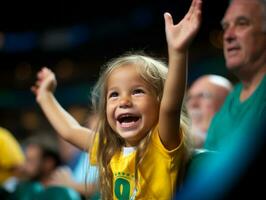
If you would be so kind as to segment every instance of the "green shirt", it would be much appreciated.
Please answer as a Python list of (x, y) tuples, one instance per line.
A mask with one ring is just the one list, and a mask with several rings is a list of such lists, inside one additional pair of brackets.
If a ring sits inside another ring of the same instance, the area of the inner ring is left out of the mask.
[(209, 128), (206, 140), (204, 147), (211, 150), (225, 150), (229, 145), (235, 143), (239, 143), (243, 139), (247, 137), (256, 137), (256, 128), (260, 122), (265, 121), (264, 117), (266, 110), (266, 75), (264, 77), (259, 85), (252, 95), (249, 98), (242, 102), (240, 100), (240, 96), (243, 86), (241, 83), (237, 84), (232, 92), (229, 94), (219, 112), (217, 112), (212, 121)]

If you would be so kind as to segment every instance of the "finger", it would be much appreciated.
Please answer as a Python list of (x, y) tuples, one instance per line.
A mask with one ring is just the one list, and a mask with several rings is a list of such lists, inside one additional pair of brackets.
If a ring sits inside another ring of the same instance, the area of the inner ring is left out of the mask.
[(47, 76), (48, 72), (48, 69), (46, 68), (42, 68), (37, 74), (37, 78), (40, 79), (42, 79)]
[(37, 87), (36, 86), (32, 86), (31, 89), (32, 92), (36, 95), (37, 95)]
[(48, 67), (44, 66), (41, 68), (41, 72), (42, 71), (48, 70)]
[(43, 77), (43, 71), (39, 71), (37, 74), (37, 78), (39, 79), (42, 79)]
[(196, 7), (197, 9), (197, 14), (201, 14), (202, 8), (202, 0), (198, 0), (197, 3)]
[(202, 2), (201, 0), (197, 0), (196, 2), (195, 9), (193, 12), (194, 12), (192, 18), (193, 18), (200, 21), (201, 20), (201, 16)]
[(46, 66), (42, 68), (43, 73), (46, 74), (52, 73), (52, 71), (48, 68)]
[(37, 88), (41, 85), (42, 81), (41, 80), (37, 80), (35, 84), (36, 89)]
[(37, 76), (39, 79), (43, 79), (46, 75), (47, 77), (47, 74), (51, 73), (51, 70), (46, 67), (42, 67), (42, 69), (38, 72)]
[(166, 12), (167, 13), (164, 13), (165, 27), (167, 29), (171, 26), (173, 26), (173, 19), (170, 13)]
[(194, 10), (196, 5), (196, 1), (198, 0), (192, 0), (192, 2), (188, 11), (186, 15), (189, 17), (190, 17)]
[(194, 15), (195, 17), (195, 15), (198, 16), (201, 12), (201, 10), (202, 0), (193, 0), (189, 10), (187, 14), (187, 18), (188, 16), (189, 18)]
[(202, 1), (203, 0), (194, 0), (195, 2), (193, 8), (193, 12), (198, 13), (196, 14), (201, 13)]

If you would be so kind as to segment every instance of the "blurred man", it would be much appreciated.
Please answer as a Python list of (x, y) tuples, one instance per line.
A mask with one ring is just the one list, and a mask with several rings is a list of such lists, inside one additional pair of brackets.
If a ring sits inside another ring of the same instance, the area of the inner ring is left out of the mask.
[(219, 110), (225, 99), (227, 95), (228, 95), (232, 88), (230, 81), (225, 78), (221, 76), (215, 75), (204, 75), (195, 80), (189, 89), (187, 95), (187, 100), (186, 102), (189, 116), (190, 116), (192, 124), (191, 135), (192, 133), (193, 144), (195, 148), (202, 148), (205, 141), (207, 131), (210, 123), (215, 113)]
[(23, 168), (24, 175), (24, 179), (31, 181), (37, 181), (41, 183), (41, 184), (45, 186), (49, 183), (51, 176), (56, 169), (61, 165), (61, 159), (58, 150), (52, 145), (54, 141), (48, 139), (46, 140), (42, 137), (34, 136), (36, 137), (31, 138), (26, 141), (25, 150), (25, 154), (26, 160), (25, 164)]
[[(266, 0), (233, 0), (230, 4), (222, 20), (222, 26), (224, 30), (223, 40), (224, 48), (224, 54), (227, 67), (240, 81), (240, 83), (236, 85), (231, 93), (227, 98), (222, 108), (213, 119), (209, 129), (205, 145), (206, 148), (214, 150), (225, 150), (230, 142), (234, 142), (235, 138), (237, 134), (244, 134), (248, 130), (238, 131), (234, 134), (235, 130), (248, 123), (252, 137), (255, 132), (256, 124), (259, 120), (263, 120), (263, 115), (266, 111), (266, 54)], [(243, 135), (238, 137), (243, 137)]]
[[(254, 199), (258, 199), (265, 194), (265, 189), (264, 185), (257, 181), (260, 177), (265, 183), (265, 147), (266, 135), (265, 133), (266, 97), (266, 0), (232, 0), (222, 20), (222, 26), (224, 30), (223, 40), (225, 61), (228, 69), (239, 79), (240, 83), (235, 86), (233, 90), (227, 97), (223, 105), (220, 110), (213, 119), (208, 130), (207, 138), (205, 144), (205, 148), (218, 151), (222, 153), (221, 160), (225, 159), (228, 161), (226, 164), (228, 168), (224, 166), (218, 172), (225, 171), (231, 172), (230, 177), (223, 173), (222, 174), (223, 181), (228, 180), (233, 180), (233, 176), (237, 177), (243, 174), (239, 179), (237, 185), (232, 193), (233, 199), (240, 199), (239, 196), (243, 197), (250, 196)], [(222, 177), (215, 177), (216, 181)], [(229, 181), (225, 185), (229, 187)]]

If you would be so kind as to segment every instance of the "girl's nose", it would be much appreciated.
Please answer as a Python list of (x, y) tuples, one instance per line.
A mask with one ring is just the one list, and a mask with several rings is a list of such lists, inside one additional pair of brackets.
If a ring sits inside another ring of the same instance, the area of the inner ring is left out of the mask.
[(132, 106), (132, 103), (131, 98), (126, 96), (127, 97), (123, 97), (120, 99), (119, 106), (121, 108), (127, 108)]

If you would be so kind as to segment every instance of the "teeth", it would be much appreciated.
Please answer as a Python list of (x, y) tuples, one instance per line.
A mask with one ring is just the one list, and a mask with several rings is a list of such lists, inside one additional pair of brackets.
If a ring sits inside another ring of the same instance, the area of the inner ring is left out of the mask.
[(127, 128), (132, 126), (136, 123), (134, 122), (122, 122), (121, 125), (122, 127)]
[(128, 113), (126, 114), (122, 114), (119, 116), (118, 116), (117, 120), (123, 128), (124, 127), (129, 127), (135, 124), (139, 119), (139, 117), (135, 115)]
[(119, 120), (123, 119), (121, 118), (131, 117), (132, 116), (133, 118), (133, 115), (127, 114), (123, 114), (119, 116), (118, 119)]

